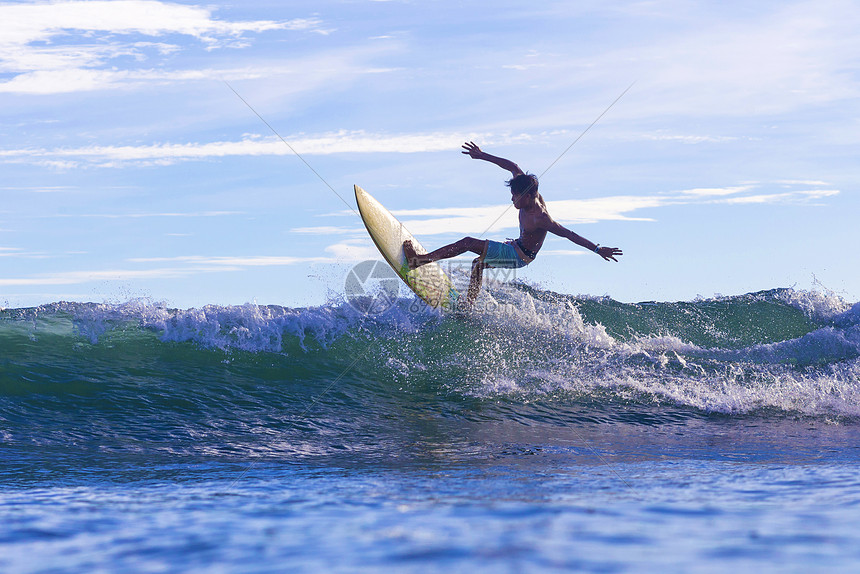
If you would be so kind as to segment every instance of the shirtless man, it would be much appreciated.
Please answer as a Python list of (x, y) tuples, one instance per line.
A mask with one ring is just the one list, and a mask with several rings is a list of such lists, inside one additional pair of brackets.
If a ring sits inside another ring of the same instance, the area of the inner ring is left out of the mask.
[(580, 236), (554, 221), (548, 212), (544, 200), (538, 192), (538, 181), (536, 176), (525, 173), (512, 161), (485, 153), (474, 142), (467, 142), (462, 147), (471, 158), (490, 162), (510, 172), (513, 177), (506, 183), (511, 189), (511, 200), (515, 208), (519, 210), (520, 238), (503, 243), (470, 237), (465, 238), (424, 255), (417, 255), (411, 241), (404, 242), (403, 249), (410, 268), (415, 268), (428, 263), (457, 256), (469, 250), (479, 256), (473, 261), (471, 278), (466, 304), (470, 308), (481, 289), (483, 268), (520, 268), (532, 262), (541, 248), (548, 232), (560, 236), (596, 253), (608, 261), (617, 261), (616, 256), (622, 256), (622, 250), (612, 247), (602, 247)]

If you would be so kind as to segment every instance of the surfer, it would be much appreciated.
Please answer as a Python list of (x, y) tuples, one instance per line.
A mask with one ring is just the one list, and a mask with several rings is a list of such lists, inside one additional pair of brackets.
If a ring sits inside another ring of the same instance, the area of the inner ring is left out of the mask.
[(479, 255), (473, 262), (466, 303), (467, 307), (471, 307), (477, 297), (481, 287), (484, 268), (521, 268), (533, 262), (541, 248), (548, 232), (560, 236), (596, 253), (607, 261), (617, 261), (616, 256), (621, 256), (623, 252), (619, 248), (601, 246), (584, 238), (554, 221), (548, 212), (546, 205), (538, 190), (538, 181), (536, 176), (524, 172), (512, 161), (485, 153), (473, 142), (466, 142), (463, 146), (464, 152), (472, 158), (490, 162), (510, 172), (513, 176), (507, 183), (511, 190), (511, 200), (518, 211), (520, 234), (519, 238), (503, 242), (467, 237), (426, 254), (417, 254), (411, 241), (404, 242), (403, 247), (407, 263), (411, 269), (443, 259), (455, 257), (469, 251)]

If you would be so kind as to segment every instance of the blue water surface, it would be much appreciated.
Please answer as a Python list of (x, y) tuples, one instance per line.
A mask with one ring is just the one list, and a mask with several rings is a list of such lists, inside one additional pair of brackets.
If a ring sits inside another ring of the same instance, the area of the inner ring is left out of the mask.
[[(795, 572), (852, 571), (860, 562), (860, 477), (857, 472), (857, 428), (781, 420), (717, 421), (677, 427), (678, 440), (642, 429), (627, 429), (620, 437), (617, 429), (509, 429), (508, 438), (544, 438), (539, 442), (417, 444), (399, 453), (401, 460), (337, 456), (314, 462), (167, 460), (155, 465), (133, 457), (102, 457), (91, 453), (52, 465), (20, 452), (13, 471), (6, 467), (0, 499), (0, 567), (7, 572), (177, 571), (292, 572), (512, 572), (535, 571), (634, 572)], [(682, 447), (687, 440), (711, 445), (691, 450)], [(651, 434), (656, 441), (641, 453), (639, 446)], [(475, 425), (464, 425), (463, 433), (476, 432)]]

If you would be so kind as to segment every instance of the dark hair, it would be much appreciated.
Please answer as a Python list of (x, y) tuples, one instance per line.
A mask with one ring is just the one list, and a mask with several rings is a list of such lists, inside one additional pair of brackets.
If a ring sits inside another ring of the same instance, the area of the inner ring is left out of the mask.
[(531, 174), (520, 174), (511, 179), (506, 182), (506, 185), (511, 188), (512, 193), (516, 195), (521, 195), (525, 193), (536, 194), (538, 189), (538, 180), (536, 176)]

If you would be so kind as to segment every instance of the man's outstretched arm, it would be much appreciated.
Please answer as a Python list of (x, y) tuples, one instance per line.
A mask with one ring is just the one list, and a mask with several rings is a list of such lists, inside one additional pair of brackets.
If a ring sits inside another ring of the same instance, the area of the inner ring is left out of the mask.
[(484, 152), (473, 142), (468, 142), (462, 145), (465, 151), (461, 152), (468, 155), (474, 159), (478, 159), (490, 162), (510, 172), (511, 172), (513, 178), (524, 173), (517, 164), (509, 160), (488, 154)]
[(548, 217), (548, 221), (545, 226), (546, 231), (567, 239), (587, 249), (596, 253), (606, 260), (617, 262), (616, 256), (623, 255), (622, 250), (617, 248), (600, 246), (564, 227)]

